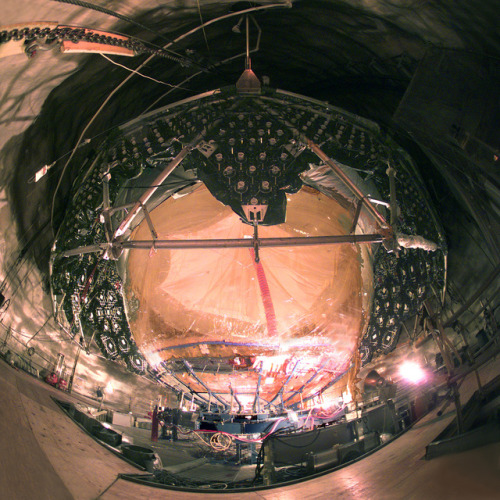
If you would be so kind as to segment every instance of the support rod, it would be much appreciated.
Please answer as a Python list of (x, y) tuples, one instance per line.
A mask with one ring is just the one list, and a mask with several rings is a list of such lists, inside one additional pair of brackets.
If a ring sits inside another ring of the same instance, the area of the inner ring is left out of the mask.
[(216, 394), (212, 393), (208, 387), (195, 373), (189, 362), (185, 360), (183, 360), (183, 362), (188, 371), (192, 377), (208, 391), (209, 395), (213, 395), (216, 400), (220, 402), (223, 406), (224, 408), (228, 408), (229, 407), (228, 403), (219, 398)]
[(258, 380), (256, 389), (255, 394), (255, 398), (252, 407), (252, 412), (255, 413), (255, 412), (260, 413), (260, 387), (262, 378), (262, 374), (263, 373), (259, 372)]
[(298, 394), (302, 393), (302, 392), (306, 386), (307, 386), (318, 376), (321, 371), (327, 364), (329, 360), (325, 359), (322, 364), (318, 367), (312, 376), (308, 379), (306, 383), (301, 386), (297, 391), (293, 391), (294, 393), (285, 400), (284, 403), (285, 404), (292, 399)]
[(390, 190), (390, 223), (395, 231), (397, 220), (397, 212), (396, 189), (396, 171), (390, 164), (387, 170), (387, 175), (389, 176)]
[[(385, 219), (375, 207), (372, 203), (349, 177), (340, 167), (337, 163), (333, 160), (316, 144), (305, 135), (298, 132), (300, 140), (330, 168), (351, 191), (359, 200), (363, 200), (366, 207), (369, 212), (375, 219), (379, 223), (380, 227), (393, 233)], [(279, 118), (290, 130), (294, 130), (296, 128), (289, 122), (279, 117)], [(266, 111), (271, 113), (275, 117), (278, 113), (270, 109), (266, 109)]]
[(250, 53), (249, 44), (249, 20), (248, 13), (245, 17), (246, 29), (246, 65), (245, 63), (246, 69), (251, 69)]
[(356, 208), (356, 210), (349, 234), (351, 234), (355, 233), (355, 232), (359, 218), (361, 211), (363, 203), (364, 198), (361, 198), (358, 202)]
[(142, 208), (154, 194), (158, 188), (184, 159), (198, 144), (202, 139), (204, 135), (202, 131), (190, 144), (185, 146), (152, 183), (151, 187), (146, 190), (135, 204), (133, 208), (123, 220), (115, 233), (115, 238), (123, 235), (127, 231)]
[(302, 139), (307, 144), (308, 148), (320, 158), (349, 188), (358, 199), (365, 199), (364, 204), (367, 209), (383, 229), (389, 227), (385, 219), (365, 196), (364, 194), (341, 168), (337, 164), (337, 163), (321, 150), (321, 148), (308, 138), (303, 135)]
[(283, 395), (286, 386), (291, 379), (294, 374), (294, 373), (300, 362), (300, 358), (295, 364), (289, 375), (282, 385), (278, 392), (276, 394), (271, 400), (265, 407), (266, 408), (270, 406), (278, 397), (281, 397), (281, 402), (282, 410), (284, 406)]
[[(241, 239), (215, 239), (193, 240), (139, 240), (133, 241), (115, 242), (111, 244), (104, 243), (81, 247), (61, 252), (60, 255), (66, 257), (102, 251), (109, 249), (110, 245), (118, 249), (139, 249), (150, 250), (153, 245), (157, 249), (196, 249), (219, 248), (253, 248), (255, 243), (254, 239), (246, 238)], [(339, 244), (380, 243), (384, 240), (384, 236), (380, 234), (365, 234), (361, 235), (343, 235), (308, 237), (270, 238), (258, 239), (258, 247), (273, 247), (304, 246), (334, 244)]]
[(455, 405), (458, 434), (462, 434), (464, 431), (462, 409), (459, 391), (456, 382), (452, 381), (454, 374), (454, 368), (453, 363), (448, 346), (446, 341), (446, 337), (443, 326), (434, 313), (432, 306), (429, 300), (425, 300), (424, 305), (430, 317), (430, 319), (433, 329), (432, 334), (441, 353), (448, 373), (448, 382), (453, 398)]
[[(350, 364), (348, 368), (335, 377), (329, 382), (319, 390), (312, 394), (302, 400), (302, 404), (320, 395), (329, 388), (342, 379), (342, 378), (348, 371), (353, 365), (354, 364)], [(294, 403), (295, 406), (299, 403)]]
[[(379, 243), (383, 241), (383, 236), (379, 234), (368, 234), (366, 235), (344, 235), (309, 237), (271, 238), (266, 238), (258, 239), (258, 247), (305, 246), (331, 244), (358, 243)], [(155, 248), (176, 249), (218, 248), (250, 248), (254, 247), (254, 239), (216, 239), (214, 240), (159, 240), (155, 241)], [(153, 241), (137, 241), (124, 242), (119, 244), (124, 248), (135, 249), (150, 249)]]
[[(199, 392), (193, 390), (189, 385), (181, 380), (170, 370), (165, 370), (166, 375), (171, 377), (177, 382), (181, 385), (184, 385), (191, 394), (194, 399), (195, 395), (200, 400), (206, 403), (209, 403), (209, 400), (204, 397), (198, 393)], [(178, 389), (174, 388), (175, 391), (181, 392), (183, 392)]]
[(69, 379), (68, 385), (67, 387), (68, 393), (71, 393), (72, 391), (73, 384), (77, 366), (82, 348), (82, 344), (78, 343), (77, 353), (76, 353), (74, 362), (70, 378)]

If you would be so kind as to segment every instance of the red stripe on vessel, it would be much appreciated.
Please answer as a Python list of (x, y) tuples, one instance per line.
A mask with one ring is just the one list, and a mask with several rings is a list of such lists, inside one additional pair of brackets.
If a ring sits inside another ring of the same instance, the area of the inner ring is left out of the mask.
[(255, 253), (253, 248), (250, 248), (249, 250), (253, 260), (257, 275), (259, 285), (266, 318), (268, 333), (270, 337), (277, 335), (277, 328), (275, 312), (265, 272), (261, 262), (255, 262)]

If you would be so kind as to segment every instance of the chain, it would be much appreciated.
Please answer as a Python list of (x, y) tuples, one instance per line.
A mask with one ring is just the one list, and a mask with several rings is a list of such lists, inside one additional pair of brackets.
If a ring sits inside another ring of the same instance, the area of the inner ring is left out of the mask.
[(191, 64), (187, 60), (173, 55), (161, 48), (152, 48), (148, 47), (138, 40), (129, 38), (125, 39), (106, 35), (96, 34), (91, 31), (81, 27), (71, 28), (72, 27), (40, 28), (38, 27), (32, 28), (25, 28), (0, 31), (0, 44), (6, 43), (12, 41), (20, 41), (24, 39), (25, 43), (37, 42), (45, 38), (45, 44), (50, 45), (55, 42), (70, 41), (74, 43), (81, 41), (122, 47), (133, 51), (136, 55), (143, 54), (147, 54), (159, 56), (173, 61), (185, 66)]

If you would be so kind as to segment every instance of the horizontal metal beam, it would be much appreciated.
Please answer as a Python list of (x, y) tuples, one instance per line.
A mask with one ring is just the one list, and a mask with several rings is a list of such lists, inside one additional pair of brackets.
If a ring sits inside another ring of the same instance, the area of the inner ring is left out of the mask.
[[(59, 255), (68, 257), (88, 253), (103, 251), (112, 247), (119, 249), (140, 249), (149, 250), (154, 247), (156, 249), (198, 249), (221, 248), (253, 248), (255, 239), (245, 238), (243, 239), (214, 239), (192, 240), (144, 240), (104, 243), (81, 247), (61, 252)], [(363, 234), (361, 235), (339, 235), (329, 236), (307, 237), (265, 238), (258, 239), (258, 247), (312, 246), (316, 245), (375, 243), (379, 243), (383, 241), (384, 237), (379, 234)]]
[[(125, 249), (145, 249), (150, 250), (153, 246), (157, 249), (192, 249), (215, 248), (252, 248), (254, 245), (254, 240), (249, 238), (247, 239), (215, 239), (193, 240), (165, 240), (127, 241), (119, 244)], [(323, 245), (353, 243), (379, 243), (383, 241), (383, 236), (379, 234), (368, 234), (364, 235), (340, 235), (330, 236), (306, 237), (258, 238), (258, 247), (310, 246), (313, 245)]]

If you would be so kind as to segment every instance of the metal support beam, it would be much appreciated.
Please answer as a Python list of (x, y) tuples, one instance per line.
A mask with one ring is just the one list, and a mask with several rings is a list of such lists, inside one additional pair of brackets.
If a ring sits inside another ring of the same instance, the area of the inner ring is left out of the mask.
[(79, 342), (78, 346), (77, 351), (74, 362), (70, 378), (69, 377), (68, 388), (67, 386), (68, 393), (71, 393), (72, 391), (73, 384), (77, 366), (81, 352), (82, 348), (82, 346)]
[(145, 205), (142, 205), (142, 209), (144, 213), (149, 229), (153, 239), (153, 245), (154, 247), (154, 242), (158, 239), (158, 235), (155, 229), (152, 221), (148, 211)]
[(109, 209), (109, 214), (112, 215), (117, 212), (120, 211), (124, 210), (125, 211), (135, 206), (135, 203), (130, 203), (123, 205), (114, 207)]
[(356, 210), (352, 224), (349, 234), (353, 234), (355, 232), (361, 211), (363, 203), (364, 198), (361, 198), (358, 202), (356, 208)]
[(263, 481), (264, 486), (270, 486), (276, 482), (276, 475), (274, 463), (274, 458), (273, 441), (267, 438), (262, 445), (263, 449), (264, 461), (262, 471)]
[(452, 360), (447, 346), (449, 343), (444, 332), (443, 326), (434, 314), (433, 309), (429, 300), (425, 300), (424, 305), (430, 317), (430, 320), (435, 329), (432, 330), (432, 334), (438, 346), (446, 366), (448, 374), (448, 384), (451, 390), (456, 409), (458, 434), (464, 433), (462, 410), (459, 391), (456, 382), (452, 381), (454, 374), (454, 369)]
[(145, 205), (154, 194), (158, 188), (170, 175), (175, 169), (193, 149), (197, 146), (204, 136), (204, 132), (202, 132), (189, 144), (184, 147), (153, 182), (150, 188), (145, 191), (129, 213), (123, 220), (114, 235), (115, 239), (123, 235), (128, 229), (138, 215), (143, 205)]
[(209, 396), (213, 395), (214, 399), (215, 399), (221, 403), (224, 407), (226, 410), (229, 406), (228, 403), (219, 398), (216, 394), (212, 393), (208, 387), (195, 373), (192, 367), (188, 361), (184, 360), (183, 361), (183, 362), (189, 373), (194, 379), (206, 389), (209, 394)]
[(294, 391), (294, 394), (286, 399), (283, 404), (285, 404), (292, 399), (298, 394), (302, 393), (302, 392), (306, 386), (310, 384), (318, 375), (321, 371), (327, 364), (329, 360), (327, 359), (323, 361), (323, 362), (316, 370), (312, 376), (296, 391)]
[(390, 223), (395, 231), (397, 220), (397, 211), (396, 188), (396, 182), (395, 184), (396, 171), (395, 170), (390, 164), (387, 170), (387, 175), (389, 176), (390, 190)]
[[(191, 394), (194, 399), (195, 395), (200, 400), (206, 403), (210, 402), (209, 401), (198, 393), (190, 388), (190, 386), (178, 378), (173, 372), (169, 370), (165, 370), (165, 374), (170, 377), (171, 377), (181, 385), (185, 386)], [(174, 388), (175, 392), (176, 391), (183, 392), (178, 389)], [(166, 384), (169, 385), (171, 384)]]
[(284, 407), (284, 402), (282, 396), (285, 388), (288, 383), (291, 379), (294, 374), (296, 369), (300, 363), (300, 359), (295, 364), (289, 375), (282, 385), (278, 392), (276, 394), (271, 400), (264, 408), (268, 408), (278, 397), (281, 397), (281, 405), (283, 409)]
[[(66, 257), (108, 250), (111, 246), (117, 250), (126, 249), (139, 249), (150, 250), (153, 245), (157, 249), (196, 249), (219, 248), (254, 248), (255, 243), (254, 239), (246, 238), (242, 239), (217, 239), (195, 240), (142, 240), (107, 243), (86, 246), (64, 251), (59, 254)], [(364, 234), (360, 235), (344, 235), (309, 237), (271, 238), (266, 238), (258, 239), (258, 247), (276, 247), (299, 246), (357, 243), (380, 243), (384, 241), (384, 236), (380, 234)]]
[(365, 206), (369, 212), (382, 228), (390, 228), (385, 219), (368, 199), (366, 199), (364, 194), (340, 167), (340, 166), (325, 153), (321, 149), (321, 148), (305, 136), (301, 136), (302, 140), (306, 143), (309, 149), (314, 153), (337, 175), (359, 200), (365, 198)]
[(255, 398), (252, 407), (252, 412), (255, 413), (255, 412), (260, 413), (260, 387), (262, 379), (262, 373), (259, 372), (258, 380), (255, 394)]
[(242, 408), (241, 402), (238, 399), (236, 392), (234, 391), (232, 387), (230, 387), (231, 400), (231, 404), (230, 411), (232, 414), (232, 403), (233, 397), (238, 407), (238, 413), (242, 413), (243, 409)]
[[(312, 245), (338, 244), (353, 243), (381, 243), (385, 238), (379, 234), (367, 234), (365, 235), (344, 235), (309, 237), (269, 238), (257, 239), (259, 247), (311, 246)], [(253, 239), (246, 238), (242, 239), (173, 240), (155, 240), (155, 247), (159, 249), (195, 249), (218, 248), (254, 248), (255, 243)], [(143, 241), (135, 240), (137, 241), (128, 241), (121, 243), (115, 243), (123, 249), (150, 249), (153, 242), (149, 240)]]
[(112, 227), (111, 216), (109, 212), (110, 208), (110, 203), (109, 182), (111, 175), (107, 171), (103, 177), (102, 181), (103, 193), (103, 209), (101, 217), (101, 221), (104, 225), (104, 231), (107, 241), (111, 242), (113, 238), (113, 231)]
[(253, 229), (254, 227), (253, 240), (253, 245), (255, 260), (256, 263), (259, 263), (260, 259), (259, 254), (259, 247), (258, 228), (258, 224), (257, 220), (254, 220)]
[[(365, 199), (366, 208), (378, 223), (382, 229), (388, 230), (392, 232), (390, 227), (383, 216), (378, 211), (371, 202), (357, 186), (333, 159), (332, 159), (316, 144), (305, 135), (297, 131), (298, 134), (301, 141), (327, 165), (351, 191), (355, 195), (358, 200)], [(296, 130), (294, 126), (288, 121), (279, 116), (277, 112), (271, 109), (266, 108), (266, 112), (270, 113), (281, 121), (291, 130)]]
[(345, 376), (348, 371), (353, 365), (352, 363), (346, 370), (338, 375), (329, 382), (318, 391), (315, 393), (307, 397), (302, 400), (302, 403), (309, 401), (311, 399), (320, 395), (325, 391), (336, 383), (344, 376)]

